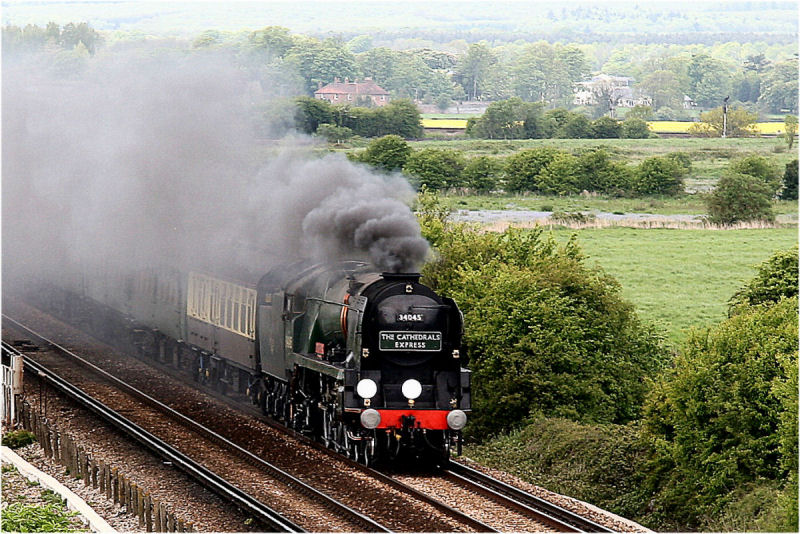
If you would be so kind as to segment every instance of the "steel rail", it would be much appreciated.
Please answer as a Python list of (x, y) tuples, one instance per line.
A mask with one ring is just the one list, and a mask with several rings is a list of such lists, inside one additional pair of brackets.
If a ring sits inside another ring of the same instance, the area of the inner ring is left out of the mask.
[(590, 533), (602, 533), (615, 532), (614, 530), (532, 494), (497, 479), (461, 463), (451, 461), (444, 470), (445, 474), (466, 482), (479, 488), (484, 492), (490, 493), (512, 502), (515, 506), (542, 516), (542, 520), (561, 531), (583, 532)]
[[(175, 420), (210, 439), (232, 450), (239, 456), (256, 465), (269, 471), (275, 478), (313, 498), (333, 511), (344, 516), (362, 527), (364, 532), (391, 532), (390, 529), (314, 488), (290, 474), (257, 456), (213, 431), (203, 426), (114, 376), (63, 347), (26, 327), (18, 322), (3, 314), (3, 320), (7, 320), (17, 329), (22, 331), (38, 341), (71, 358), (82, 366), (99, 375), (121, 389), (163, 412)], [(303, 531), (302, 527), (292, 524), (296, 531)], [(284, 519), (287, 523), (291, 522)]]
[(263, 504), (181, 453), (150, 433), (120, 415), (53, 372), (27, 355), (16, 350), (12, 345), (3, 341), (1, 350), (19, 354), (23, 357), (25, 367), (31, 370), (36, 377), (44, 381), (155, 453), (225, 499), (235, 504), (245, 512), (252, 515), (267, 526), (281, 532), (306, 532), (300, 527), (269, 507)]

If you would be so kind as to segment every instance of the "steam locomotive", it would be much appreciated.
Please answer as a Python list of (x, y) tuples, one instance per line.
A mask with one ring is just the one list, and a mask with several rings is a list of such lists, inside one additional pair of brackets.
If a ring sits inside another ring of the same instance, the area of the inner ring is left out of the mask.
[[(202, 272), (159, 269), (112, 275), (106, 270), (83, 274), (75, 290), (80, 296), (69, 305), (85, 308), (82, 316), (100, 329), (124, 327), (144, 353), (192, 372), (196, 380), (245, 398), (288, 426), (322, 441), (329, 447), (367, 464), (383, 459), (399, 462), (404, 458), (447, 459), (453, 446), (460, 450), (470, 404), (470, 373), (461, 354), (462, 316), (455, 302), (420, 283), (418, 273), (379, 273), (361, 261), (320, 264), (302, 262), (280, 266), (250, 283)], [(119, 320), (109, 322), (87, 308), (100, 304)]]

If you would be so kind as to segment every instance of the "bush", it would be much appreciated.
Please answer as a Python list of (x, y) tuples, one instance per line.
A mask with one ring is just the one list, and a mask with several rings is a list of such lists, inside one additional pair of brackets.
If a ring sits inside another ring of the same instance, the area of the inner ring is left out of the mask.
[(537, 180), (539, 175), (546, 166), (554, 159), (556, 155), (562, 153), (557, 149), (549, 147), (542, 147), (540, 148), (523, 150), (507, 159), (505, 171), (506, 175), (506, 189), (510, 192), (516, 193), (537, 191)]
[(645, 378), (651, 376), (666, 358), (659, 339), (639, 322), (631, 305), (622, 299), (618, 283), (597, 269), (586, 266), (574, 242), (562, 247), (543, 237), (541, 229), (527, 231), (510, 229), (502, 233), (479, 232), (467, 226), (439, 220), (429, 214), (438, 213), (432, 201), (422, 209), (421, 220), (424, 234), (438, 250), (437, 259), (423, 267), (424, 279), (435, 289), (456, 299), (464, 314), (466, 326), (464, 343), (473, 373), (473, 417), (468, 428), (472, 438), (482, 438), (517, 427), (534, 413), (586, 422), (624, 423), (637, 417), (647, 388)]
[(546, 136), (543, 127), (542, 104), (538, 103), (525, 102), (517, 97), (491, 103), (482, 116), (468, 121), (467, 135), (478, 138), (504, 139), (540, 138)]
[(682, 177), (684, 173), (683, 169), (672, 160), (662, 157), (652, 157), (644, 160), (639, 166), (635, 173), (633, 187), (637, 193), (645, 195), (675, 195), (683, 191), (683, 181)]
[(741, 159), (736, 160), (730, 164), (729, 170), (735, 173), (746, 174), (760, 179), (766, 184), (768, 184), (775, 194), (780, 189), (781, 185), (780, 177), (778, 168), (770, 163), (767, 159), (761, 156), (752, 155)]
[(461, 186), (461, 173), (466, 165), (464, 158), (461, 152), (449, 149), (426, 148), (411, 153), (403, 168), (404, 173), (412, 177), (412, 182), (419, 186), (425, 186), (434, 191), (442, 189)]
[(42, 506), (25, 504), (20, 502), (15, 502), (2, 509), (2, 531), (7, 532), (76, 532), (83, 529), (70, 528), (73, 523), (72, 518), (77, 517), (79, 512), (69, 512), (62, 503), (55, 503)]
[(644, 139), (650, 137), (651, 133), (646, 121), (640, 118), (634, 117), (626, 117), (622, 124), (622, 137), (630, 139)]
[(557, 223), (566, 224), (585, 224), (593, 222), (597, 219), (594, 214), (588, 214), (581, 212), (571, 212), (555, 211), (551, 214), (550, 219)]
[(296, 108), (295, 119), (297, 129), (308, 134), (315, 133), (320, 124), (329, 124), (334, 122), (333, 108), (327, 100), (308, 97), (299, 97), (295, 99)]
[(581, 180), (579, 184), (580, 189), (617, 196), (622, 196), (628, 193), (632, 187), (632, 172), (626, 165), (611, 160), (610, 155), (603, 149), (584, 152), (578, 159), (579, 173)]
[(2, 445), (14, 449), (23, 447), (36, 441), (35, 435), (25, 430), (18, 430), (14, 431), (10, 431), (3, 435), (2, 440)]
[(556, 132), (554, 137), (561, 138), (575, 139), (588, 138), (592, 138), (593, 135), (592, 126), (588, 118), (581, 114), (569, 114), (571, 115), (568, 121), (560, 128)]
[(559, 195), (579, 193), (579, 184), (581, 180), (578, 159), (574, 156), (564, 152), (559, 152), (549, 161), (536, 178), (536, 190), (546, 194), (552, 194)]
[[(796, 295), (771, 306), (752, 306), (715, 327), (693, 332), (674, 365), (657, 383), (646, 408), (645, 427), (656, 448), (657, 454), (648, 469), (647, 490), (653, 492), (653, 516), (666, 530), (685, 531), (708, 528), (709, 518), (720, 517), (741, 499), (741, 494), (770, 481), (780, 490), (769, 507), (786, 512), (774, 530), (797, 531), (797, 505), (785, 507), (781, 494), (797, 496), (797, 368), (798, 306)], [(756, 526), (752, 524), (742, 530), (751, 530)]]
[(779, 251), (760, 265), (756, 276), (749, 282), (735, 293), (729, 302), (729, 314), (735, 314), (742, 306), (765, 305), (775, 304), (783, 298), (789, 298), (798, 294), (798, 246), (785, 251)]
[(537, 418), (521, 429), (498, 437), (481, 445), (467, 445), (466, 453), (470, 458), (481, 463), (513, 474), (529, 482), (592, 504), (626, 517), (641, 516), (647, 500), (647, 495), (639, 495), (645, 464), (650, 455), (650, 447), (640, 439), (638, 427), (631, 425), (586, 425), (564, 419), (548, 418)]
[(403, 139), (396, 135), (388, 135), (371, 141), (364, 152), (358, 156), (358, 160), (385, 171), (398, 171), (402, 169), (411, 153), (411, 149), (408, 143)]
[(318, 127), (315, 135), (325, 138), (329, 143), (340, 143), (349, 139), (353, 136), (353, 132), (349, 128), (337, 126), (332, 124), (322, 124)]
[(462, 184), (480, 193), (487, 193), (496, 188), (499, 174), (503, 166), (496, 159), (485, 156), (479, 156), (470, 159), (462, 173)]
[(664, 157), (670, 160), (677, 164), (681, 168), (684, 175), (689, 173), (692, 168), (692, 163), (691, 156), (684, 152), (671, 152)]
[(772, 211), (772, 204), (773, 188), (759, 178), (746, 174), (728, 172), (719, 180), (715, 189), (706, 199), (710, 222), (721, 225), (730, 225), (738, 222), (757, 221), (773, 222), (775, 217)]
[(598, 139), (609, 139), (622, 137), (622, 131), (623, 127), (620, 122), (612, 118), (603, 116), (591, 122), (591, 133), (593, 138)]
[(783, 180), (783, 188), (779, 197), (783, 200), (798, 200), (798, 159), (796, 159), (791, 162), (786, 164)]
[(364, 137), (376, 137), (388, 135), (395, 135), (405, 138), (419, 138), (422, 134), (419, 110), (410, 100), (400, 99), (391, 102), (385, 106), (373, 109), (361, 107), (341, 108), (333, 116), (338, 126), (348, 127), (357, 135)]

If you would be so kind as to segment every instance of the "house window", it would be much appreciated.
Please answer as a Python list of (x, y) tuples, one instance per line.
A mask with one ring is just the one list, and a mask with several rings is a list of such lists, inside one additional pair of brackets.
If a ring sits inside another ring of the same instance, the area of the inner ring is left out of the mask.
[(334, 100), (338, 100), (339, 95), (338, 94), (334, 94), (333, 97)]
[(385, 95), (382, 95), (380, 99), (382, 100), (380, 101), (385, 101)]

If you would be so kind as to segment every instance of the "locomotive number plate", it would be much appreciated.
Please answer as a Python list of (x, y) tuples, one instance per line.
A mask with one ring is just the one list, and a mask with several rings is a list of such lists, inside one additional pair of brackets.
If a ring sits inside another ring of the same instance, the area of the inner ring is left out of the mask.
[(442, 336), (442, 332), (398, 331), (381, 331), (379, 334), (379, 349), (385, 351), (441, 351)]

